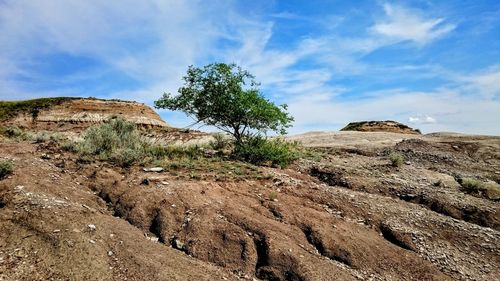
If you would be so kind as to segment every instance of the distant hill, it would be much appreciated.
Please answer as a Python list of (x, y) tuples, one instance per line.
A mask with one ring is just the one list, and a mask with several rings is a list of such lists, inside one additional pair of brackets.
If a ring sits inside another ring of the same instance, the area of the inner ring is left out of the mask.
[(153, 109), (144, 104), (135, 102), (118, 100), (108, 100), (89, 98), (58, 97), (56, 98), (47, 98), (19, 101), (0, 101), (0, 122), (7, 124), (23, 127), (32, 127), (62, 130), (72, 129), (85, 128), (93, 124), (102, 122), (107, 120), (113, 116), (119, 116), (138, 125), (148, 127), (170, 127)]
[(399, 122), (388, 120), (385, 121), (370, 121), (352, 122), (348, 124), (348, 125), (341, 129), (341, 131), (352, 131), (373, 132), (388, 132), (408, 134), (421, 134), (420, 130), (412, 128)]

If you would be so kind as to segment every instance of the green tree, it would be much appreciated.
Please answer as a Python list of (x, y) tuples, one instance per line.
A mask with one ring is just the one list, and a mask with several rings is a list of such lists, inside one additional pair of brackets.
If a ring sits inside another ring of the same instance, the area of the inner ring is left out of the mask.
[(155, 107), (173, 110), (181, 110), (198, 122), (214, 126), (234, 136), (236, 143), (240, 144), (250, 137), (260, 135), (268, 131), (273, 131), (280, 134), (285, 134), (293, 119), (286, 110), (286, 105), (277, 106), (263, 96), (258, 88), (259, 84), (254, 80), (254, 76), (234, 64), (214, 63), (201, 68), (190, 66), (185, 77), (183, 77), (184, 85), (178, 89), (179, 95), (174, 96), (166, 92), (159, 100), (155, 101)]

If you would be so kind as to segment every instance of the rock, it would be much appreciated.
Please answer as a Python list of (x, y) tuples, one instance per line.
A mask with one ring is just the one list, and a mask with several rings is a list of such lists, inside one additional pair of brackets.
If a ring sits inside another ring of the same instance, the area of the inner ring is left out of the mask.
[(459, 147), (455, 145), (453, 145), (452, 148), (457, 151), (459, 151)]
[(95, 231), (96, 230), (96, 226), (93, 224), (89, 224), (88, 227), (91, 231)]
[(183, 250), (184, 246), (184, 242), (183, 244), (179, 239), (174, 239), (172, 245), (175, 249), (182, 250)]
[(150, 168), (143, 168), (143, 171), (148, 172), (160, 172), (164, 171), (164, 168), (160, 167), (154, 167)]
[(405, 164), (407, 165), (411, 165), (411, 162), (410, 161), (406, 161)]
[(48, 160), (52, 158), (47, 154), (46, 155), (45, 153), (41, 155), (41, 159)]
[(88, 241), (92, 244), (93, 244), (97, 243), (93, 240), (90, 240)]
[(52, 232), (54, 233), (58, 233), (62, 230), (59, 229), (56, 229)]
[(109, 257), (113, 256), (114, 253), (112, 251), (108, 251), (108, 256), (111, 256)]

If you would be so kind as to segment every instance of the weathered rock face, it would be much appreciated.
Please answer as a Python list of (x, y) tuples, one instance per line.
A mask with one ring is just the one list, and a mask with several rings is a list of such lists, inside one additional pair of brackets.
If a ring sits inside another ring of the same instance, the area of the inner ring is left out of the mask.
[(39, 110), (34, 115), (33, 110), (26, 112), (21, 112), (15, 117), (7, 121), (7, 123), (25, 127), (58, 127), (62, 130), (68, 129), (85, 128), (94, 124), (103, 122), (114, 116), (119, 116), (142, 127), (170, 127), (166, 122), (162, 120), (158, 114), (148, 106), (142, 103), (113, 100), (87, 99), (83, 98), (81, 99), (69, 99), (61, 103)]
[(408, 126), (395, 121), (386, 120), (388, 121), (369, 121), (353, 122), (349, 123), (346, 127), (342, 128), (341, 131), (353, 131), (374, 132), (389, 132), (407, 134), (421, 134), (420, 130), (412, 128)]

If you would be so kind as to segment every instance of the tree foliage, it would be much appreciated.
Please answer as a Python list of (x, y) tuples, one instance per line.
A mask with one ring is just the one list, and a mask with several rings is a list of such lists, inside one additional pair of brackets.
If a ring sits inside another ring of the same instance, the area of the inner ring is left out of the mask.
[(287, 105), (277, 106), (263, 96), (258, 89), (259, 84), (255, 82), (253, 75), (234, 64), (214, 63), (201, 68), (190, 66), (184, 79), (184, 85), (178, 89), (178, 95), (174, 96), (167, 92), (159, 100), (155, 101), (155, 107), (183, 111), (197, 122), (201, 122), (207, 125), (214, 126), (234, 136), (238, 144), (248, 137), (258, 135), (267, 131), (273, 131), (283, 135), (294, 119), (286, 111)]

